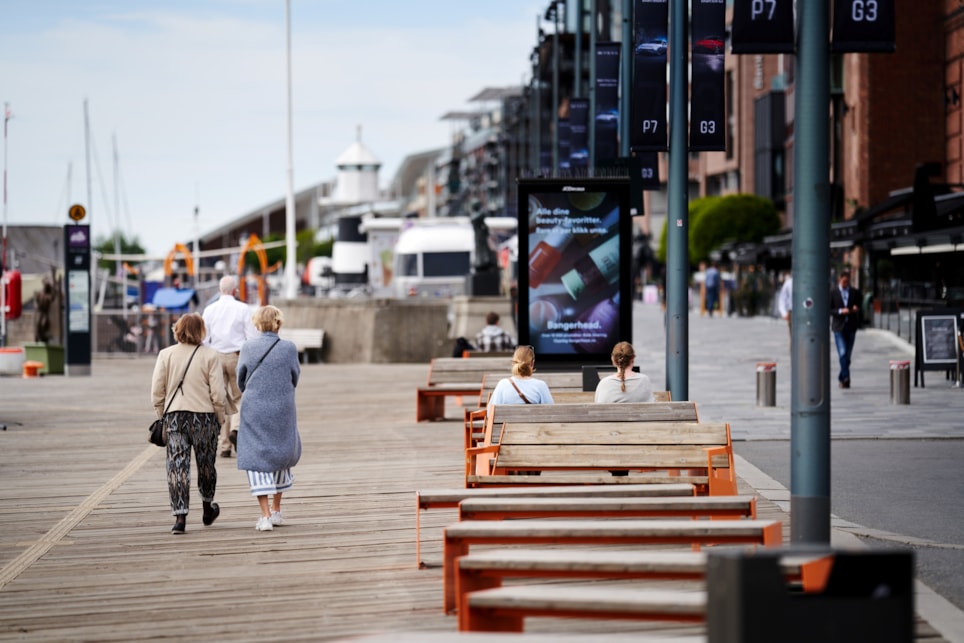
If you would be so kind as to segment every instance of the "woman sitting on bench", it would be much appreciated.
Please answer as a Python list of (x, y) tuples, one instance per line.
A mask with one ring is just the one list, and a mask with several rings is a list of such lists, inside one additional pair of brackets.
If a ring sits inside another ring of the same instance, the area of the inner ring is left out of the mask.
[(616, 373), (600, 379), (595, 392), (594, 402), (599, 403), (642, 402), (654, 402), (653, 387), (648, 376), (633, 371), (635, 353), (631, 343), (623, 341), (616, 344), (613, 349), (611, 356), (612, 363), (617, 369)]
[(487, 403), (489, 408), (496, 404), (553, 404), (554, 402), (548, 387), (545, 382), (533, 377), (535, 357), (533, 346), (518, 346), (514, 352), (512, 362), (512, 376), (499, 381)]

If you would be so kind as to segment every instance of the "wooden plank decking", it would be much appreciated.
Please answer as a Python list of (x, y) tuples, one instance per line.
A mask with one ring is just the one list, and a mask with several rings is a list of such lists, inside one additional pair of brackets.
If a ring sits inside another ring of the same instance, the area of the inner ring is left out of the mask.
[[(146, 442), (152, 358), (95, 360), (92, 376), (50, 376), (36, 379), (0, 378), (0, 421), (9, 427), (0, 434), (0, 478), (6, 510), (0, 523), (0, 640), (57, 640), (329, 640), (369, 634), (400, 632), (456, 632), (456, 620), (442, 614), (441, 528), (456, 519), (457, 509), (433, 512), (423, 518), (423, 556), (430, 569), (416, 570), (411, 562), (415, 546), (413, 492), (422, 487), (459, 487), (462, 483), (462, 416), (453, 409), (445, 423), (415, 424), (411, 391), (425, 381), (428, 365), (304, 365), (298, 393), (299, 420), (304, 447), (302, 462), (295, 468), (295, 487), (285, 498), (286, 525), (271, 532), (255, 532), (258, 509), (234, 460), (218, 460), (220, 517), (213, 527), (202, 527), (196, 486), (185, 536), (171, 536), (163, 452)], [(596, 635), (647, 632), (673, 638), (702, 634), (704, 626), (655, 623), (537, 620), (527, 627), (527, 632)], [(761, 500), (758, 517), (788, 520), (774, 505)], [(741, 493), (753, 492), (741, 483)]]

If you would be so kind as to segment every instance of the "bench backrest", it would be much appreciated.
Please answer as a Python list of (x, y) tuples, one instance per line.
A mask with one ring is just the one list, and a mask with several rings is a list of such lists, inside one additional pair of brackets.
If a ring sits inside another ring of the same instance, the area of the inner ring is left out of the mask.
[(461, 384), (477, 383), (481, 387), (484, 376), (490, 372), (498, 372), (506, 374), (511, 373), (511, 357), (475, 357), (467, 359), (463, 358), (442, 358), (432, 359), (428, 377), (428, 386), (456, 383)]
[[(724, 423), (671, 422), (619, 422), (607, 421), (585, 422), (509, 422), (504, 423), (495, 464), (496, 470), (567, 469), (705, 469), (707, 465), (706, 447), (730, 447), (729, 425)], [(725, 455), (714, 458), (713, 468), (730, 468), (729, 458)]]
[[(554, 398), (560, 393), (571, 393), (582, 392), (582, 377), (580, 373), (570, 372), (551, 372), (549, 373), (539, 373), (535, 377), (545, 382)], [(480, 392), (479, 407), (485, 406), (499, 381), (509, 376), (507, 371), (485, 373)], [(591, 397), (586, 401), (593, 401)]]
[(659, 421), (699, 422), (695, 402), (619, 403), (596, 403), (589, 402), (566, 403), (547, 405), (493, 405), (486, 414), (482, 438), (479, 444), (483, 446), (499, 443), (502, 427), (507, 422), (579, 423), (584, 422), (636, 422)]
[(300, 353), (307, 348), (315, 348), (319, 349), (323, 346), (324, 330), (319, 328), (292, 328), (282, 327), (279, 331), (279, 338), (293, 342)]

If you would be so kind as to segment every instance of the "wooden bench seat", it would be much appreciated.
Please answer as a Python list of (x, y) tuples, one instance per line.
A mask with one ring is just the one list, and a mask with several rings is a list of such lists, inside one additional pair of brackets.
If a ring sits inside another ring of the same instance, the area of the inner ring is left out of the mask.
[(590, 484), (603, 482), (605, 471), (628, 472), (633, 483), (688, 482), (698, 485), (698, 493), (713, 495), (736, 495), (736, 484), (729, 425), (723, 423), (668, 422), (646, 421), (625, 422), (603, 421), (532, 421), (528, 418), (523, 421), (506, 421), (502, 425), (498, 443), (493, 443), (489, 434), (484, 445), (466, 449), (466, 486), (541, 484)]
[(446, 489), (425, 489), (416, 491), (416, 557), (418, 566), (422, 567), (420, 548), (420, 516), (422, 510), (450, 508), (457, 508), (462, 501), (471, 498), (512, 497), (526, 496), (539, 497), (572, 497), (576, 496), (593, 498), (616, 497), (663, 497), (692, 496), (695, 488), (689, 483), (647, 485), (615, 484), (564, 486), (549, 486), (468, 488)]
[(459, 520), (496, 520), (530, 518), (604, 518), (679, 517), (756, 518), (756, 498), (752, 496), (691, 496), (679, 497), (513, 497), (468, 498), (459, 503)]
[(509, 373), (511, 369), (511, 357), (498, 356), (494, 357), (451, 358), (434, 358), (431, 362), (426, 385), (416, 389), (416, 421), (444, 419), (445, 397), (475, 397), (479, 395), (484, 377), (489, 372)]
[(479, 632), (523, 632), (525, 618), (534, 616), (607, 619), (651, 620), (690, 622), (705, 621), (707, 608), (707, 593), (703, 590), (678, 590), (553, 584), (549, 585), (529, 585), (502, 587), (474, 592), (467, 599), (468, 609), (464, 621), (460, 618), (460, 629)]
[[(500, 587), (505, 578), (697, 580), (702, 580), (706, 577), (707, 557), (704, 552), (682, 551), (627, 551), (568, 549), (527, 549), (494, 550), (472, 553), (459, 558), (456, 582), (456, 608), (459, 615), (460, 629), (467, 629), (468, 621), (467, 597), (471, 592)], [(788, 555), (779, 557), (780, 571), (789, 585), (798, 586), (805, 592), (821, 591), (825, 586), (832, 563), (830, 555)]]
[(782, 530), (780, 521), (766, 520), (652, 520), (640, 519), (614, 520), (549, 520), (536, 519), (501, 521), (464, 521), (448, 526), (443, 532), (443, 591), (445, 612), (455, 610), (455, 581), (458, 558), (469, 553), (470, 546), (474, 544), (503, 545), (533, 545), (544, 544), (565, 545), (588, 544), (596, 545), (617, 544), (629, 545), (638, 544), (758, 544), (766, 546), (776, 546), (782, 543)]
[(317, 352), (319, 361), (321, 361), (320, 355), (323, 345), (325, 330), (318, 328), (290, 328), (282, 326), (279, 331), (279, 338), (294, 342), (300, 356), (302, 356), (302, 362), (306, 364), (309, 360), (309, 351)]

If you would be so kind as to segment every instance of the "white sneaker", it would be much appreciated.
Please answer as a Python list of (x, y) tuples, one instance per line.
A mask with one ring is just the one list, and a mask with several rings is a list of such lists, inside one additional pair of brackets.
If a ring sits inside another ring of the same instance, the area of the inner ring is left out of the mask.
[(280, 511), (272, 512), (270, 516), (270, 523), (274, 526), (282, 526), (284, 523), (284, 519)]
[(256, 524), (255, 528), (259, 531), (269, 531), (273, 529), (273, 527), (271, 519), (267, 517), (261, 517)]

